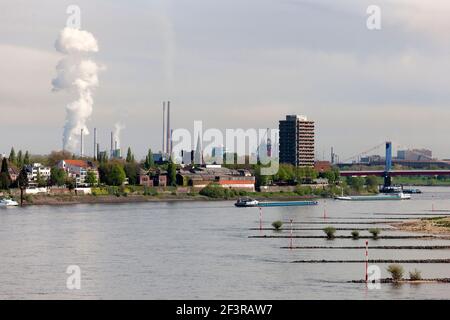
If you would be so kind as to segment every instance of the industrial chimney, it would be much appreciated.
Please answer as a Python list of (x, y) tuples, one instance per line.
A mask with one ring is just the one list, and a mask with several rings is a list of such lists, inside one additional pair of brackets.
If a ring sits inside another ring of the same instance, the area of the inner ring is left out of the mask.
[(167, 129), (166, 148), (166, 153), (169, 154), (170, 154), (171, 135), (170, 122), (170, 101), (167, 101)]
[(96, 160), (97, 158), (97, 154), (96, 149), (97, 151), (96, 147), (97, 147), (96, 137), (97, 131), (96, 133), (96, 128), (94, 128), (94, 146), (93, 159)]
[(80, 148), (80, 157), (83, 158), (83, 129), (81, 129)]
[(166, 134), (165, 129), (165, 120), (166, 122), (165, 116), (166, 110), (165, 106), (165, 102), (163, 102), (163, 120), (162, 125), (163, 123), (162, 130), (162, 147), (161, 152), (163, 152), (164, 153), (166, 149), (165, 148), (165, 138)]
[(110, 144), (111, 145), (110, 152), (110, 156), (112, 159), (113, 155), (114, 146), (113, 143), (113, 133), (111, 130), (111, 136), (110, 141), (111, 139)]

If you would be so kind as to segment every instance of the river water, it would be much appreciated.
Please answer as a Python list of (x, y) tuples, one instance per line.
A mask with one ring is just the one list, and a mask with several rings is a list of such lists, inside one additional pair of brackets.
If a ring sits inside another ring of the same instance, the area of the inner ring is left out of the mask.
[[(232, 201), (214, 202), (164, 202), (100, 205), (36, 206), (0, 210), (0, 299), (450, 299), (450, 284), (381, 284), (381, 289), (368, 290), (364, 284), (351, 284), (346, 281), (364, 278), (364, 263), (299, 264), (290, 262), (296, 260), (364, 260), (365, 249), (281, 249), (289, 244), (289, 238), (248, 238), (253, 235), (289, 235), (289, 231), (250, 230), (259, 226), (259, 210), (255, 208), (235, 208)], [(432, 207), (436, 210), (450, 210), (450, 188), (422, 188), (424, 192), (407, 201), (342, 202), (322, 199), (318, 206), (262, 208), (264, 227), (269, 227), (274, 220), (295, 221), (295, 228), (315, 228), (319, 230), (296, 230), (293, 235), (323, 235), (322, 227), (330, 225), (339, 228), (351, 228), (386, 227), (386, 225), (350, 224), (346, 225), (341, 222), (382, 222), (382, 218), (413, 217), (417, 214), (430, 215)], [(370, 259), (419, 259), (450, 258), (450, 250), (369, 250)], [(364, 246), (365, 240), (339, 239), (332, 240), (295, 238), (293, 246)], [(406, 272), (415, 268), (421, 269), (423, 278), (450, 277), (450, 264), (403, 264)], [(414, 239), (380, 239), (369, 241), (371, 245), (450, 245), (450, 241)], [(68, 265), (78, 265), (81, 271), (81, 289), (69, 290), (66, 286)], [(380, 235), (407, 235), (412, 233), (387, 230)], [(387, 277), (386, 264), (379, 264), (383, 277)], [(337, 231), (337, 235), (350, 235), (350, 231)], [(368, 231), (360, 231), (362, 235), (368, 235)]]

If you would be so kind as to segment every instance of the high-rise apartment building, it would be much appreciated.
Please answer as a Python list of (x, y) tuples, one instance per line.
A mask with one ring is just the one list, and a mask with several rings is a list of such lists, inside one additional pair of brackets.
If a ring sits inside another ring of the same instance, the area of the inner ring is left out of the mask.
[(297, 166), (314, 166), (315, 157), (314, 146), (315, 141), (314, 138), (314, 129), (315, 125), (313, 121), (308, 120), (305, 116), (293, 115), (287, 115), (285, 120), (279, 120), (279, 157), (280, 163), (288, 163)]

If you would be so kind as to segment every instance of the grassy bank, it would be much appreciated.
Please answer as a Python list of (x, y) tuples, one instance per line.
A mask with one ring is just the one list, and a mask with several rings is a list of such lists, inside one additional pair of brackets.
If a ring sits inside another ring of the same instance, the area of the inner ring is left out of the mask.
[[(53, 191), (49, 194), (26, 195), (24, 201), (24, 205), (50, 205), (67, 204), (90, 203), (124, 203), (158, 201), (204, 201), (235, 200), (241, 197), (250, 197), (262, 201), (271, 201), (308, 200), (320, 198), (331, 198), (335, 195), (341, 193), (341, 189), (335, 186), (330, 186), (315, 188), (308, 186), (298, 186), (292, 191), (260, 192), (250, 192), (241, 190), (227, 189), (215, 185), (211, 185), (201, 190), (195, 190), (179, 187), (162, 187), (124, 186), (109, 186), (95, 187), (91, 189), (92, 194), (83, 195), (72, 190), (71, 192), (63, 192)], [(358, 192), (345, 186), (344, 190), (345, 194), (370, 194), (365, 188)], [(16, 189), (11, 189), (9, 194), (4, 194), (13, 198), (18, 202), (20, 199), (20, 192)]]
[[(261, 200), (299, 200), (317, 198), (317, 196), (311, 195), (298, 195), (297, 193), (285, 192), (278, 192), (264, 193), (256, 192), (234, 193), (221, 197), (208, 197), (197, 192), (187, 193), (177, 193), (174, 189), (173, 191), (167, 190), (162, 192), (154, 190), (150, 191), (141, 189), (138, 191), (131, 192), (126, 190), (120, 190), (113, 188), (108, 190), (96, 188), (93, 188), (93, 193), (84, 195), (73, 192), (62, 194), (48, 194), (26, 195), (24, 198), (24, 205), (58, 205), (81, 204), (85, 203), (89, 204), (104, 203), (125, 203), (144, 202), (199, 201), (212, 201), (235, 200), (244, 195)], [(19, 202), (20, 196), (14, 193), (11, 197)]]

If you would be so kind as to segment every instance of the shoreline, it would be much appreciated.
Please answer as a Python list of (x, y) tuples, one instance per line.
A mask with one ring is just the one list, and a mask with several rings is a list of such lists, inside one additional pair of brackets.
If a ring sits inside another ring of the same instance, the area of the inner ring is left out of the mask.
[[(154, 202), (203, 202), (208, 201), (212, 202), (225, 201), (235, 201), (240, 197), (220, 198), (212, 198), (200, 195), (180, 195), (164, 194), (156, 196), (142, 195), (129, 195), (125, 196), (107, 195), (79, 195), (71, 194), (69, 195), (33, 195), (30, 197), (31, 201), (24, 200), (24, 206), (39, 206), (43, 205), (56, 206), (66, 205), (89, 204), (118, 204), (131, 203)], [(266, 197), (262, 196), (252, 196), (260, 201), (297, 200), (309, 200), (316, 199), (319, 197), (293, 196), (270, 196)], [(21, 199), (17, 199), (18, 203)]]

